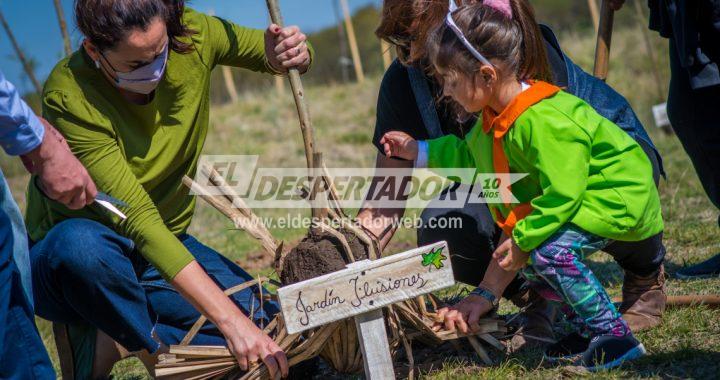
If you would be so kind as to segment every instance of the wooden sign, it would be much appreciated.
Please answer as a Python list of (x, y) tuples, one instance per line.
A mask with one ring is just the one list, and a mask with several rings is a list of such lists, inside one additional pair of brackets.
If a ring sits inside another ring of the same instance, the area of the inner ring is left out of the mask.
[(278, 296), (288, 333), (292, 334), (332, 322), (376, 310), (384, 306), (448, 287), (455, 284), (447, 245), (444, 241), (415, 249), (374, 261), (366, 260), (349, 265), (345, 269), (278, 289)]

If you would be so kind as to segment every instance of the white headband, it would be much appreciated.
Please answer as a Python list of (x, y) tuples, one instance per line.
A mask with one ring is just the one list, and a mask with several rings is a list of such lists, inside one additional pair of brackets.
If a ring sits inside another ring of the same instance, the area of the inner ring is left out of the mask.
[(467, 39), (463, 33), (454, 21), (452, 15), (453, 12), (458, 9), (458, 7), (454, 0), (449, 0), (449, 9), (445, 20), (446, 24), (454, 33), (457, 37), (462, 43), (471, 53), (477, 60), (486, 65), (493, 67), (492, 63), (479, 52)]

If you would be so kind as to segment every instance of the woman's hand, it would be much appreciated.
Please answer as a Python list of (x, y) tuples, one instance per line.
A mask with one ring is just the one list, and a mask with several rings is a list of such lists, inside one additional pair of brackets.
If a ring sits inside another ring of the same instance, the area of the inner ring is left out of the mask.
[(442, 318), (442, 322), (438, 322), (433, 326), (433, 330), (437, 331), (444, 327), (447, 331), (454, 331), (458, 329), (463, 333), (476, 332), (480, 330), (479, 319), (493, 309), (493, 305), (486, 298), (475, 295), (470, 295), (453, 306), (442, 308), (438, 310), (438, 319)]
[(171, 283), (192, 305), (216, 325), (225, 338), (229, 348), (237, 360), (240, 368), (246, 370), (260, 359), (267, 367), (272, 378), (277, 378), (279, 374), (286, 378), (288, 374), (288, 362), (285, 354), (278, 345), (257, 327), (242, 312), (223, 292), (196, 261), (192, 261), (175, 276)]
[(515, 243), (512, 239), (507, 239), (494, 251), (493, 258), (498, 261), (499, 266), (506, 271), (511, 272), (516, 272), (525, 267), (529, 258), (529, 253), (522, 251)]
[(241, 315), (231, 319), (226, 323), (221, 323), (218, 327), (225, 337), (229, 349), (237, 360), (241, 370), (246, 371), (261, 359), (269, 370), (271, 378), (287, 377), (289, 369), (287, 358), (285, 354), (282, 350), (270, 337), (265, 334), (248, 319)]
[(406, 133), (398, 131), (391, 131), (386, 133), (381, 139), (379, 143), (383, 145), (385, 155), (388, 157), (397, 157), (409, 160), (416, 160), (418, 155), (418, 144), (416, 140)]
[(265, 46), (266, 56), (270, 65), (278, 72), (285, 73), (291, 68), (297, 68), (300, 73), (305, 73), (309, 68), (311, 61), (308, 47), (306, 41), (306, 35), (301, 32), (297, 26), (292, 26), (281, 28), (275, 24), (271, 24), (265, 32)]

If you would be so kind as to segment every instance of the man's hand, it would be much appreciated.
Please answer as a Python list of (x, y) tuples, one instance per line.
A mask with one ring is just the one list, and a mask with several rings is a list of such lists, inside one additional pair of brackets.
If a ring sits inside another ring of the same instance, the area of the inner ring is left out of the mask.
[(498, 261), (499, 266), (506, 271), (511, 272), (515, 272), (525, 267), (529, 258), (529, 253), (522, 251), (515, 243), (512, 239), (507, 239), (494, 251), (493, 258)]
[(270, 337), (265, 334), (248, 319), (238, 316), (225, 325), (218, 326), (226, 339), (229, 349), (235, 357), (241, 370), (246, 371), (261, 359), (270, 372), (270, 377), (274, 379), (281, 377), (286, 378), (289, 372), (289, 367), (286, 355), (282, 350)]
[(418, 144), (416, 140), (406, 133), (398, 131), (391, 131), (384, 134), (380, 141), (383, 146), (385, 155), (388, 157), (397, 157), (409, 160), (416, 160), (418, 155)]
[(493, 305), (485, 298), (477, 295), (470, 295), (451, 307), (442, 308), (438, 310), (438, 319), (442, 318), (442, 322), (438, 322), (433, 326), (433, 330), (437, 331), (444, 327), (447, 331), (454, 331), (458, 329), (465, 334), (469, 332), (476, 332), (480, 330), (479, 319), (493, 309)]
[(72, 153), (63, 136), (51, 125), (45, 119), (40, 118), (45, 128), (45, 134), (41, 145), (37, 148), (21, 157), (24, 164), (28, 171), (38, 176), (40, 186), (46, 196), (63, 204), (71, 209), (80, 209), (94, 201), (97, 191), (95, 184), (84, 167)]
[(271, 24), (265, 32), (265, 46), (266, 56), (270, 65), (277, 71), (283, 73), (287, 72), (289, 68), (297, 68), (300, 73), (305, 73), (308, 69), (311, 63), (311, 59), (306, 41), (306, 36), (301, 32), (297, 26), (292, 26), (281, 28), (275, 24)]

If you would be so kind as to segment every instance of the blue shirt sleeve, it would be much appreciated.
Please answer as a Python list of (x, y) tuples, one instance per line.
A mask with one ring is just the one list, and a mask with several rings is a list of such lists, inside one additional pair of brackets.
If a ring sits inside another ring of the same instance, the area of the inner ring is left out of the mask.
[(6, 80), (2, 72), (0, 70), (0, 144), (7, 154), (12, 155), (20, 155), (28, 153), (39, 146), (43, 139), (44, 133), (44, 127), (38, 118), (30, 108), (20, 97), (15, 86)]

